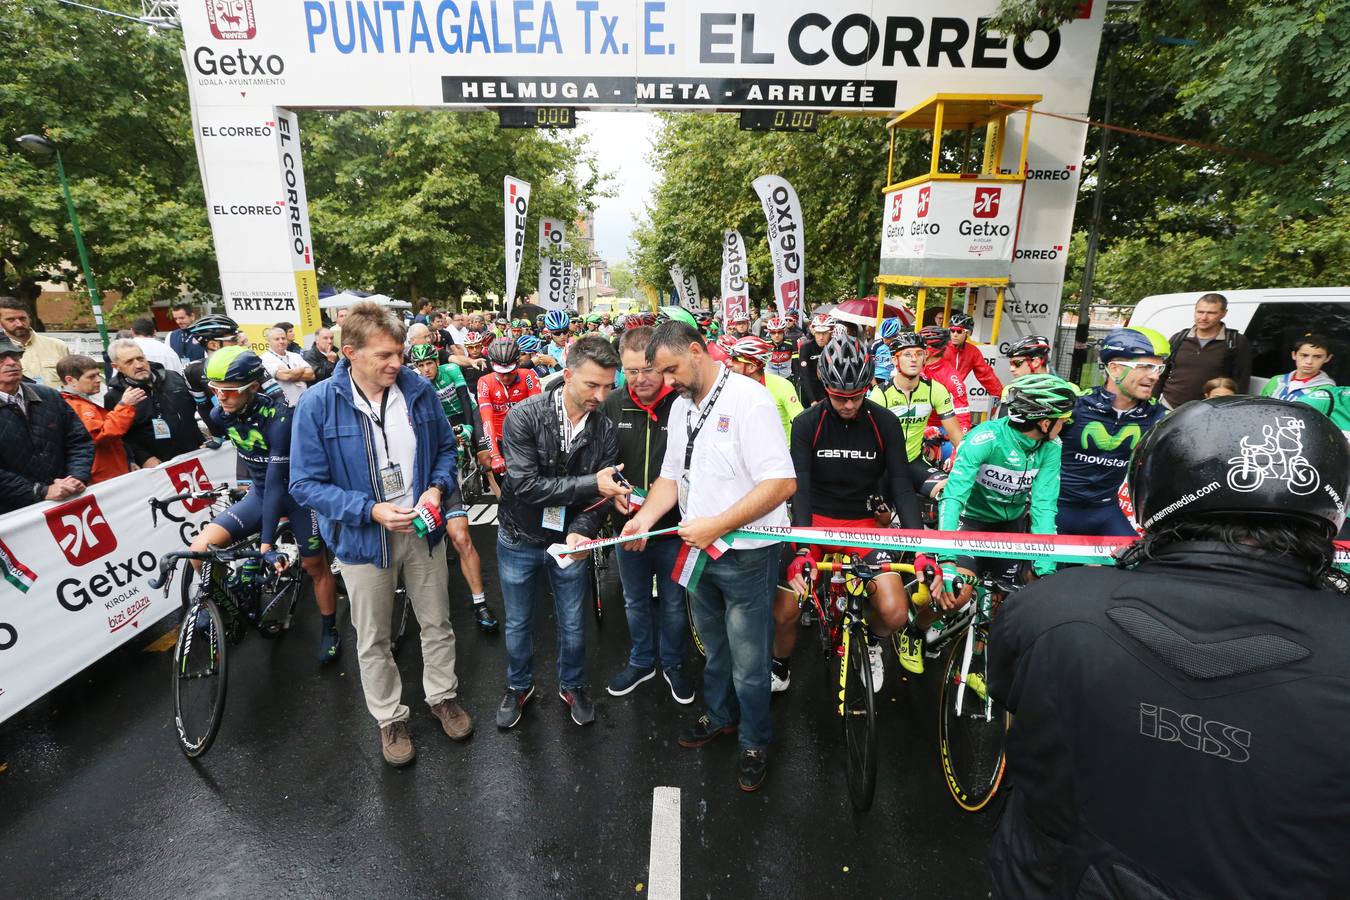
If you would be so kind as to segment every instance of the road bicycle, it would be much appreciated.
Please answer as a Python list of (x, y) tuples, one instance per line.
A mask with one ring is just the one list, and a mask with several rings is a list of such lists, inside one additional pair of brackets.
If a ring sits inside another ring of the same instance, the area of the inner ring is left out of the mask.
[[(835, 710), (841, 719), (847, 756), (847, 774), (851, 803), (860, 813), (870, 809), (874, 797), (878, 766), (876, 701), (867, 641), (866, 602), (868, 585), (881, 574), (890, 572), (913, 576), (913, 565), (897, 563), (873, 565), (845, 556), (834, 556), (811, 567), (832, 577), (818, 580), (806, 598), (814, 609), (820, 650), (826, 659), (839, 661), (838, 673), (829, 668), (832, 690), (837, 687)], [(916, 582), (906, 586), (914, 603), (927, 603), (927, 588)]]
[(456, 431), (457, 445), (457, 471), (458, 483), (461, 493), (462, 502), (466, 508), (475, 504), (497, 501), (492, 491), (487, 469), (479, 464), (473, 444), (458, 427)]
[[(259, 552), (257, 534), (229, 545), (198, 552), (188, 550), (168, 553), (160, 557), (158, 575), (150, 580), (149, 587), (167, 591), (180, 561), (194, 560), (202, 563), (196, 578), (183, 577), (183, 610), (173, 656), (172, 692), (176, 733), (181, 752), (193, 759), (208, 752), (221, 726), (227, 687), (228, 647), (239, 643), (250, 626), (269, 639), (278, 638), (290, 629), (296, 603), (307, 580), (289, 524), (283, 520), (277, 531), (274, 556)], [(163, 512), (172, 503), (207, 499), (217, 501), (226, 496), (236, 499), (242, 494), (224, 486), (149, 501), (154, 512)], [(284, 559), (288, 565), (279, 573), (266, 562), (270, 559)]]

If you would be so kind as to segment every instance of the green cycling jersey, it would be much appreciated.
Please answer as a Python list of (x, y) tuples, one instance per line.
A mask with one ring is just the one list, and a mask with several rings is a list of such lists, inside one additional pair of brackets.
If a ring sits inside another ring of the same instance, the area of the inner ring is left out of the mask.
[[(1056, 518), (1060, 483), (1061, 445), (1058, 439), (1046, 441), (1037, 440), (1016, 430), (1008, 418), (985, 422), (973, 428), (960, 445), (940, 501), (939, 528), (944, 531), (958, 530), (962, 516), (984, 522), (1013, 522), (1025, 514), (1029, 502), (1031, 517), (1031, 534), (1056, 534)], [(1054, 570), (1054, 563), (1043, 564), (1037, 561), (1037, 573)], [(944, 561), (956, 558), (954, 553), (941, 556)]]
[(1302, 403), (1311, 406), (1329, 418), (1343, 433), (1350, 441), (1350, 387), (1342, 386), (1325, 386), (1315, 388), (1296, 398), (1295, 402)]
[(787, 437), (790, 443), (791, 437), (791, 424), (793, 419), (803, 411), (803, 407), (791, 382), (784, 378), (765, 372), (765, 386), (772, 395)]
[(453, 363), (440, 365), (433, 383), (447, 418), (457, 418), (465, 415), (464, 402), (460, 394), (461, 388), (472, 405), (472, 397), (468, 392), (468, 387), (459, 366)]

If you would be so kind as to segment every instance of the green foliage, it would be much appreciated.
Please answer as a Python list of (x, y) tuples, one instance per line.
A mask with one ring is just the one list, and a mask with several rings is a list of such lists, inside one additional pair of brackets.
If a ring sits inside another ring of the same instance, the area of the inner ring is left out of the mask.
[(532, 183), (524, 256), (516, 293), (530, 294), (538, 280), (537, 228), (540, 217), (555, 217), (571, 223), (599, 192), (599, 178), (577, 173), (590, 170), (578, 140), (539, 131), (499, 130), (495, 113), (459, 114), (415, 111), (301, 113), (301, 132), (312, 228), (320, 281), (346, 288), (378, 290), (400, 296), (457, 299), (468, 289), (480, 295), (504, 292), (502, 181), (508, 174)]
[(817, 134), (739, 132), (736, 116), (667, 113), (651, 161), (663, 175), (645, 220), (636, 231), (635, 267), (639, 280), (672, 291), (666, 258), (674, 256), (687, 271), (695, 274), (706, 297), (716, 295), (720, 281), (722, 228), (738, 228), (747, 243), (751, 302), (766, 305), (772, 297), (772, 266), (766, 239), (766, 221), (751, 182), (762, 174), (778, 174), (790, 180), (799, 195), (805, 221), (806, 289), (810, 305), (856, 295), (861, 267), (868, 267), (868, 285), (876, 272), (888, 143), (882, 118), (825, 117)]
[(631, 265), (626, 261), (620, 261), (609, 267), (610, 286), (616, 290), (621, 297), (636, 297), (637, 283)]
[[(13, 140), (23, 133), (43, 133), (60, 146), (95, 277), (103, 291), (120, 290), (127, 296), (117, 312), (145, 309), (153, 299), (175, 296), (183, 283), (218, 293), (218, 278), (192, 138), (185, 79), (179, 57), (180, 40), (173, 31), (153, 35), (143, 26), (44, 0), (0, 3), (0, 212), (0, 289), (30, 299), (36, 296), (36, 282), (50, 279), (83, 289), (74, 240), (54, 165), (38, 166), (19, 151)], [(138, 3), (115, 0), (102, 5), (139, 14)]]

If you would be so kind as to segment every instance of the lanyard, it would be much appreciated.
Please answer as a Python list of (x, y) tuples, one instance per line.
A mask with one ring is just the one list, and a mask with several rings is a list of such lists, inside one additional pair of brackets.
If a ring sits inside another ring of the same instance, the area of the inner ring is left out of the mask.
[(700, 416), (696, 425), (691, 423), (693, 407), (692, 403), (686, 415), (687, 443), (684, 461), (684, 472), (687, 474), (692, 464), (692, 459), (695, 442), (714, 406), (730, 374), (730, 369), (723, 369), (718, 381), (713, 390)]
[(380, 413), (377, 417), (374, 411), (373, 405), (353, 380), (352, 387), (366, 404), (371, 418), (380, 431), (386, 451), (386, 461), (392, 461), (385, 426), (386, 419), (385, 415), (389, 398), (390, 389), (386, 388), (382, 396)]

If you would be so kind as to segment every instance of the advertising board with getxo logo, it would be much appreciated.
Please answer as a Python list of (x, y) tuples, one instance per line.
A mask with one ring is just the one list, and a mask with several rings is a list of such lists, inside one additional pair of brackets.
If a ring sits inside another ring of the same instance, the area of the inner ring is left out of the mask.
[(211, 514), (210, 501), (200, 500), (174, 504), (156, 518), (147, 502), (227, 482), (235, 475), (235, 454), (231, 447), (188, 454), (156, 468), (144, 469), (94, 485), (78, 496), (59, 503), (40, 503), (0, 516), (0, 722), (179, 608), (179, 591), (151, 591), (147, 582), (155, 575), (160, 555), (187, 547)]
[(912, 185), (887, 194), (884, 208), (880, 264), (882, 275), (953, 278), (1007, 278), (1011, 267), (1023, 186), (1017, 183), (983, 184), (973, 181), (939, 181)]

